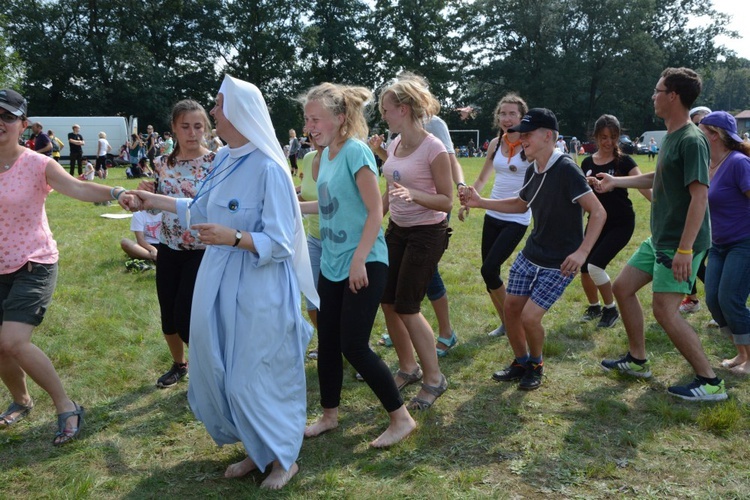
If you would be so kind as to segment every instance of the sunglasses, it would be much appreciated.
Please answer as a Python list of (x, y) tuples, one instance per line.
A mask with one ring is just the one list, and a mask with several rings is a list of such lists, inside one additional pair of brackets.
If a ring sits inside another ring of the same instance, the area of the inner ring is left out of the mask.
[(11, 113), (4, 113), (0, 114), (0, 120), (1, 120), (5, 123), (10, 124), (14, 123), (22, 117), (20, 117), (15, 115)]

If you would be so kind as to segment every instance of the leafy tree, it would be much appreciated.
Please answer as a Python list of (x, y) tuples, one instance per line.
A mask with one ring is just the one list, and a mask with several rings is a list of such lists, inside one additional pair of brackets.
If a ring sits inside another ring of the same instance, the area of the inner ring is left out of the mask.
[(8, 45), (5, 33), (5, 28), (7, 21), (4, 17), (0, 16), (0, 66), (3, 70), (0, 74), (0, 88), (9, 88), (20, 89), (23, 81), (25, 71), (25, 67), (18, 53), (12, 50)]

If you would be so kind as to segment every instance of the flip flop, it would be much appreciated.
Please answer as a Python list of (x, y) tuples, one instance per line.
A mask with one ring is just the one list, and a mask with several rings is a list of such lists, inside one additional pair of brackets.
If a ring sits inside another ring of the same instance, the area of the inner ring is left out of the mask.
[(440, 347), (436, 347), (436, 352), (438, 357), (443, 357), (447, 356), (450, 350), (457, 345), (458, 340), (454, 330), (451, 330), (451, 337), (447, 339), (439, 336), (438, 335), (437, 342), (444, 345), (446, 347), (443, 349), (438, 348)]
[[(14, 401), (13, 401), (5, 412), (0, 415), (0, 428), (5, 428), (9, 427), (23, 419), (28, 415), (34, 406), (33, 401), (28, 404), (30, 405), (23, 405)], [(15, 413), (18, 414), (14, 417), (10, 416)]]

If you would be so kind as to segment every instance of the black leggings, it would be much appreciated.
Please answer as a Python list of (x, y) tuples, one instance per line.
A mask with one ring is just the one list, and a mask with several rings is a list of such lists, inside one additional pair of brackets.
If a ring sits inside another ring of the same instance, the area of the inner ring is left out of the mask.
[(581, 273), (588, 273), (588, 265), (592, 264), (602, 269), (606, 267), (629, 242), (634, 231), (635, 223), (635, 218), (605, 223), (605, 224), (598, 239), (595, 243), (587, 259), (581, 269)]
[(174, 250), (164, 244), (159, 244), (157, 254), (156, 285), (161, 314), (162, 332), (166, 335), (178, 334), (184, 343), (189, 343), (191, 309), (193, 297), (193, 292), (197, 274), (205, 250)]
[(336, 282), (330, 281), (321, 274), (318, 283), (318, 291), (320, 298), (320, 309), (318, 313), (318, 374), (322, 408), (330, 409), (339, 407), (343, 378), (343, 365), (342, 354), (363, 378), (389, 413), (403, 406), (403, 400), (388, 367), (379, 356), (372, 351), (369, 344), (370, 335), (382, 294), (386, 284), (388, 265), (378, 262), (366, 263), (369, 286), (361, 289), (355, 294), (350, 291), (348, 279)]
[(528, 227), (518, 223), (500, 220), (485, 214), (482, 236), (481, 251), (482, 259), (481, 273), (488, 291), (502, 288), (503, 282), (500, 276), (501, 266), (510, 256), (523, 238)]

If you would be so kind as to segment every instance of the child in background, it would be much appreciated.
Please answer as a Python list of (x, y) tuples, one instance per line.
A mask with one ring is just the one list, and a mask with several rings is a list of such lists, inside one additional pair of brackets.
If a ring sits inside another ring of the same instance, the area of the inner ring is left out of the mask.
[(157, 256), (157, 250), (156, 246), (159, 242), (159, 233), (161, 229), (161, 213), (153, 214), (147, 211), (138, 211), (133, 214), (130, 229), (135, 234), (136, 241), (126, 238), (121, 239), (121, 248), (132, 260), (126, 261), (126, 267), (130, 270), (142, 270), (153, 269)]
[(82, 158), (82, 162), (85, 167), (84, 173), (79, 176), (80, 180), (88, 181), (92, 181), (94, 179), (95, 171), (94, 167), (85, 157)]

